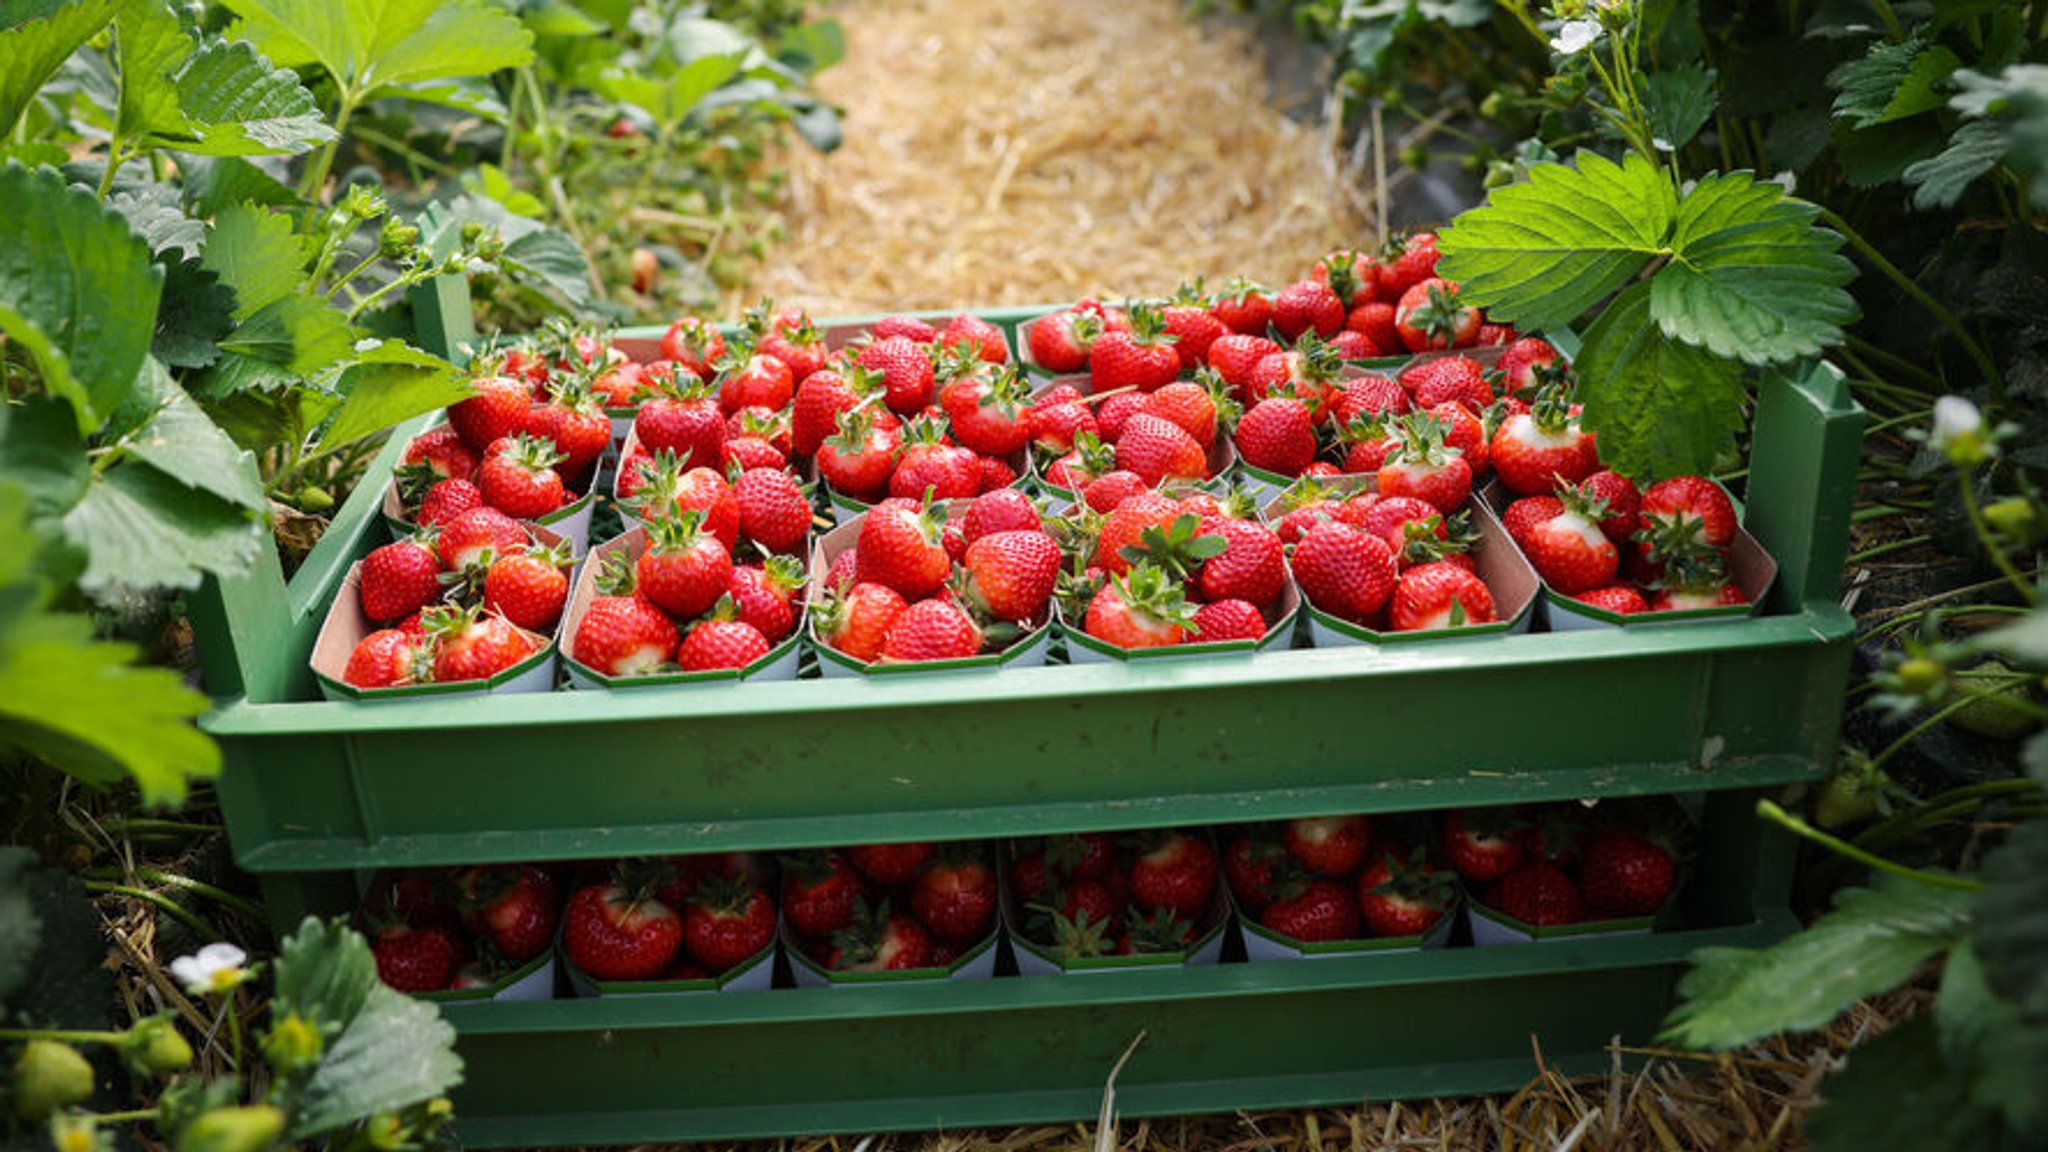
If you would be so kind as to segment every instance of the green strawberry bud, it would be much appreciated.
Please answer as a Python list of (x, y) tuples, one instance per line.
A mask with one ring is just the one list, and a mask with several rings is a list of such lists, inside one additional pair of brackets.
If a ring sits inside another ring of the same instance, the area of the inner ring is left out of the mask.
[(222, 1108), (203, 1113), (187, 1124), (176, 1140), (175, 1152), (263, 1152), (274, 1144), (283, 1131), (286, 1118), (284, 1113), (273, 1105)]
[(70, 1045), (55, 1040), (33, 1039), (26, 1043), (13, 1068), (12, 1096), (15, 1113), (24, 1120), (37, 1121), (60, 1109), (84, 1102), (92, 1096), (95, 1084), (95, 1073), (86, 1058)]
[(139, 1075), (165, 1077), (190, 1066), (194, 1058), (193, 1049), (176, 1028), (169, 1013), (165, 1013), (138, 1021), (126, 1035), (122, 1043), (122, 1052), (132, 1069)]
[(294, 1011), (284, 1016), (263, 1039), (262, 1045), (265, 1056), (274, 1067), (288, 1074), (317, 1065), (324, 1050), (324, 1041), (316, 1026)]

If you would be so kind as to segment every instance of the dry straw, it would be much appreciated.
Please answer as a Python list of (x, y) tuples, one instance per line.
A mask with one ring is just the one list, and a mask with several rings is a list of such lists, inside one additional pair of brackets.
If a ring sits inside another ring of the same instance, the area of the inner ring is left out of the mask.
[(747, 291), (824, 315), (1061, 301), (1088, 295), (1159, 294), (1198, 274), (1217, 285), (1240, 273), (1278, 285), (1301, 276), (1317, 256), (1337, 244), (1370, 244), (1369, 195), (1343, 168), (1326, 129), (1294, 122), (1271, 108), (1259, 45), (1243, 31), (1190, 24), (1176, 0), (906, 0), (834, 5), (848, 35), (848, 56), (820, 79), (825, 95), (845, 108), (845, 146), (827, 157), (800, 150), (788, 155), (787, 241), (777, 246)]

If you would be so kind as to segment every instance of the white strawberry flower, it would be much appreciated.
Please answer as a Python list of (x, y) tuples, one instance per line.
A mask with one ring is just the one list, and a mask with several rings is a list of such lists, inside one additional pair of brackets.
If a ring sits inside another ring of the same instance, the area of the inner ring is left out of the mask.
[(1549, 45), (1553, 51), (1565, 56), (1572, 56), (1592, 46), (1601, 37), (1603, 30), (1598, 20), (1579, 19), (1566, 21), (1551, 40)]
[(169, 964), (170, 971), (191, 995), (198, 996), (224, 994), (250, 978), (252, 974), (246, 966), (247, 956), (243, 950), (230, 943), (212, 943), (201, 948), (197, 954), (178, 957)]
[(1930, 447), (1948, 457), (1952, 462), (1967, 466), (1981, 462), (1989, 454), (1991, 446), (1986, 436), (1982, 413), (1972, 401), (1958, 395), (1944, 395), (1935, 402), (1932, 415), (1932, 427), (1928, 439)]

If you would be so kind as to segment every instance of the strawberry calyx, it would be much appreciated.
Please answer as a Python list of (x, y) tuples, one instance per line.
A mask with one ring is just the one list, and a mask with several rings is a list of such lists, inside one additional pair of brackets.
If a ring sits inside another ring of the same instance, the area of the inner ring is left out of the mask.
[(1270, 288), (1241, 275), (1230, 280), (1216, 298), (1218, 302), (1229, 301), (1241, 304), (1255, 297), (1260, 297), (1270, 294)]
[(792, 556), (781, 554), (771, 554), (763, 563), (764, 581), (769, 588), (780, 595), (789, 596), (802, 589), (807, 581), (807, 574), (802, 561)]
[(1461, 325), (1462, 319), (1470, 310), (1459, 302), (1459, 293), (1457, 287), (1441, 282), (1427, 285), (1427, 300), (1409, 314), (1408, 322), (1412, 327), (1428, 336), (1433, 343), (1439, 341), (1448, 344), (1454, 339)]
[(1139, 544), (1126, 546), (1119, 550), (1120, 557), (1134, 564), (1147, 561), (1184, 581), (1200, 568), (1202, 562), (1219, 554), (1227, 548), (1226, 537), (1200, 533), (1200, 518), (1191, 513), (1182, 513), (1165, 527), (1147, 526), (1141, 534)]
[(1572, 431), (1575, 418), (1568, 387), (1563, 382), (1551, 382), (1540, 386), (1528, 412), (1538, 431), (1545, 436), (1557, 436)]
[(1131, 302), (1127, 309), (1133, 342), (1140, 345), (1158, 345), (1175, 343), (1179, 338), (1169, 332), (1163, 313), (1159, 306), (1148, 302)]
[(514, 464), (524, 471), (535, 474), (548, 470), (568, 458), (549, 438), (518, 432), (509, 438), (505, 448), (501, 450), (500, 457)]
[(1453, 457), (1462, 455), (1462, 451), (1448, 446), (1447, 439), (1450, 430), (1447, 423), (1428, 412), (1412, 412), (1398, 419), (1394, 426), (1395, 448), (1386, 461), (1433, 468), (1445, 467)]
[(1419, 845), (1404, 855), (1390, 851), (1383, 857), (1389, 872), (1389, 879), (1367, 891), (1410, 906), (1421, 906), (1440, 911), (1447, 909), (1454, 897), (1454, 890), (1451, 871), (1431, 866), (1426, 848)]
[[(1195, 606), (1187, 601), (1182, 583), (1166, 570), (1148, 559), (1139, 559), (1125, 574), (1109, 578), (1128, 615), (1149, 630), (1176, 624), (1191, 636), (1200, 634), (1194, 622)], [(1217, 541), (1222, 544), (1221, 537), (1208, 537)], [(1189, 515), (1181, 519), (1196, 519)]]
[(601, 595), (615, 597), (632, 597), (637, 590), (638, 579), (635, 559), (624, 550), (608, 553), (601, 562), (595, 583)]
[(645, 527), (649, 540), (649, 550), (661, 556), (688, 551), (709, 534), (703, 528), (704, 512), (700, 509), (691, 509), (647, 521)]
[(1406, 522), (1402, 525), (1403, 539), (1399, 554), (1404, 567), (1412, 567), (1469, 554), (1477, 541), (1477, 533), (1471, 528), (1469, 515), (1462, 511), (1447, 519), (1440, 514)]
[(1104, 956), (1111, 951), (1111, 943), (1107, 936), (1110, 922), (1090, 916), (1087, 909), (1081, 909), (1077, 917), (1069, 917), (1058, 906), (1042, 903), (1029, 903), (1025, 907), (1031, 918), (1031, 927), (1038, 929), (1032, 934), (1048, 939), (1053, 950), (1065, 960)]
[(1186, 949), (1194, 931), (1194, 925), (1186, 918), (1178, 916), (1170, 907), (1160, 907), (1145, 915), (1134, 908), (1126, 915), (1130, 926), (1126, 936), (1132, 952), (1138, 954), (1152, 954), (1178, 952)]

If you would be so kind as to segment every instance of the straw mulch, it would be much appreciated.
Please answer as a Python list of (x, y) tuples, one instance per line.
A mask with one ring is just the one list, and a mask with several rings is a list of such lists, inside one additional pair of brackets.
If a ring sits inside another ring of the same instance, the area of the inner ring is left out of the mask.
[(787, 240), (776, 247), (745, 291), (819, 316), (1072, 300), (1087, 295), (1163, 294), (1197, 274), (1216, 286), (1237, 275), (1286, 284), (1334, 245), (1375, 243), (1365, 186), (1326, 128), (1293, 122), (1270, 107), (1258, 43), (1246, 33), (1190, 24), (1176, 0), (868, 0), (830, 8), (847, 29), (848, 55), (819, 80), (826, 97), (845, 108), (845, 145), (830, 156), (799, 149), (788, 154)]

